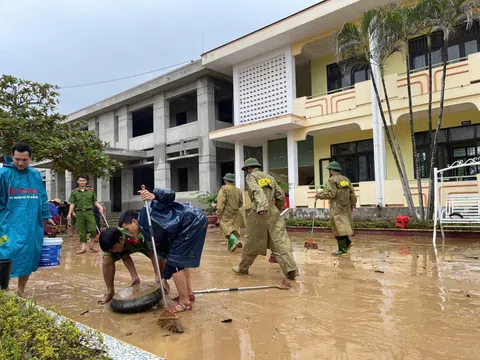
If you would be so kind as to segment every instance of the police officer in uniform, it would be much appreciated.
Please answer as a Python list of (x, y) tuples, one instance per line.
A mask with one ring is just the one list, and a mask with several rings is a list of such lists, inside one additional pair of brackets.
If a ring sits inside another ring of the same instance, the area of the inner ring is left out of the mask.
[(83, 254), (87, 252), (87, 235), (88, 233), (91, 241), (89, 249), (97, 253), (98, 249), (94, 247), (93, 240), (97, 235), (96, 224), (93, 208), (95, 206), (102, 215), (103, 209), (99, 202), (98, 202), (93, 188), (87, 186), (87, 179), (83, 176), (79, 176), (77, 180), (78, 188), (73, 190), (69, 200), (70, 204), (69, 213), (66, 219), (71, 220), (73, 211), (75, 212), (76, 218), (76, 224), (82, 246), (80, 250), (75, 254)]

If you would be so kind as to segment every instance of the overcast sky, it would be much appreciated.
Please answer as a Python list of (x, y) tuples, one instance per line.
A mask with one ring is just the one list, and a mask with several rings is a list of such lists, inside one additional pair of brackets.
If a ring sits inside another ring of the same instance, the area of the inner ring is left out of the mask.
[[(318, 2), (318, 0), (186, 0), (180, 1), (162, 0), (0, 0), (0, 74), (9, 74), (22, 78), (65, 86), (87, 83), (136, 74), (199, 58), (202, 51), (202, 33), (205, 51), (216, 47)], [(113, 83), (73, 89), (63, 89), (61, 96), (60, 111), (67, 114), (159, 75), (160, 72)]]

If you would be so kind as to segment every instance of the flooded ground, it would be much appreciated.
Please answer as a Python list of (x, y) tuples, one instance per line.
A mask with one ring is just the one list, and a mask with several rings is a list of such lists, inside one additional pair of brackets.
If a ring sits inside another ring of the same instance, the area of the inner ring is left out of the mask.
[[(396, 238), (377, 236), (355, 236), (350, 258), (334, 259), (330, 254), (337, 246), (329, 234), (317, 235), (320, 251), (302, 249), (305, 238), (296, 235), (292, 239), (300, 275), (292, 290), (286, 291), (275, 289), (198, 295), (193, 311), (182, 314), (181, 320), (186, 329), (184, 334), (169, 334), (156, 326), (157, 310), (131, 315), (114, 314), (108, 306), (98, 306), (97, 301), (104, 292), (100, 254), (74, 255), (79, 243), (67, 238), (63, 246), (62, 264), (58, 269), (41, 270), (32, 276), (27, 288), (27, 295), (34, 295), (39, 305), (52, 306), (68, 317), (158, 355), (170, 359), (421, 359), (480, 359), (480, 243), (469, 240), (448, 240), (445, 252), (445, 262), (438, 263), (429, 238)], [(208, 234), (200, 268), (194, 271), (193, 282), (195, 289), (219, 288), (275, 284), (282, 276), (278, 264), (271, 264), (262, 257), (258, 257), (248, 276), (237, 276), (229, 269), (240, 261), (240, 253), (229, 254), (216, 228)], [(141, 255), (133, 255), (141, 280), (150, 281), (154, 278), (151, 262)], [(118, 263), (116, 281), (117, 289), (128, 286), (130, 278), (123, 264)], [(230, 324), (221, 322), (232, 318)]]

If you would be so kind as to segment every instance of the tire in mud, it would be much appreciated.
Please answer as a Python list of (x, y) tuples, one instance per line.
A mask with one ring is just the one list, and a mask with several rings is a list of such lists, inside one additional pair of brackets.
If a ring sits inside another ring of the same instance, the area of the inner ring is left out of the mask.
[(152, 284), (146, 283), (122, 289), (114, 295), (110, 302), (110, 306), (114, 311), (124, 313), (135, 313), (145, 311), (158, 304), (162, 298), (162, 294), (160, 286), (158, 283)]

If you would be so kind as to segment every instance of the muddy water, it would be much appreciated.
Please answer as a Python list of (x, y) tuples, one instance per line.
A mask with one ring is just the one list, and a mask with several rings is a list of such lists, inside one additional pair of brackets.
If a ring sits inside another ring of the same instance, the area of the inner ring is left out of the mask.
[[(101, 255), (90, 254), (81, 256), (73, 255), (79, 244), (68, 238), (63, 244), (62, 265), (58, 269), (41, 270), (34, 274), (27, 290), (41, 305), (52, 306), (65, 315), (101, 331), (168, 359), (415, 359), (480, 359), (480, 244), (472, 241), (447, 241), (444, 262), (438, 262), (429, 239), (357, 236), (349, 258), (335, 259), (329, 253), (335, 249), (335, 242), (326, 234), (317, 236), (320, 251), (302, 249), (305, 238), (293, 238), (296, 258), (301, 275), (291, 291), (272, 289), (255, 291), (198, 295), (193, 311), (182, 314), (181, 320), (186, 329), (184, 334), (169, 334), (156, 326), (158, 310), (132, 315), (114, 314), (108, 307), (96, 305), (104, 290), (101, 268)], [(215, 228), (208, 235), (200, 268), (193, 272), (194, 289), (218, 288), (275, 284), (282, 276), (278, 264), (271, 264), (260, 256), (251, 269), (249, 277), (232, 274), (230, 267), (238, 264), (241, 254), (230, 254)], [(154, 277), (151, 261), (141, 255), (133, 255), (141, 280), (152, 281)], [(116, 289), (128, 286), (130, 277), (123, 264), (117, 263)], [(221, 322), (232, 318), (230, 324)]]

